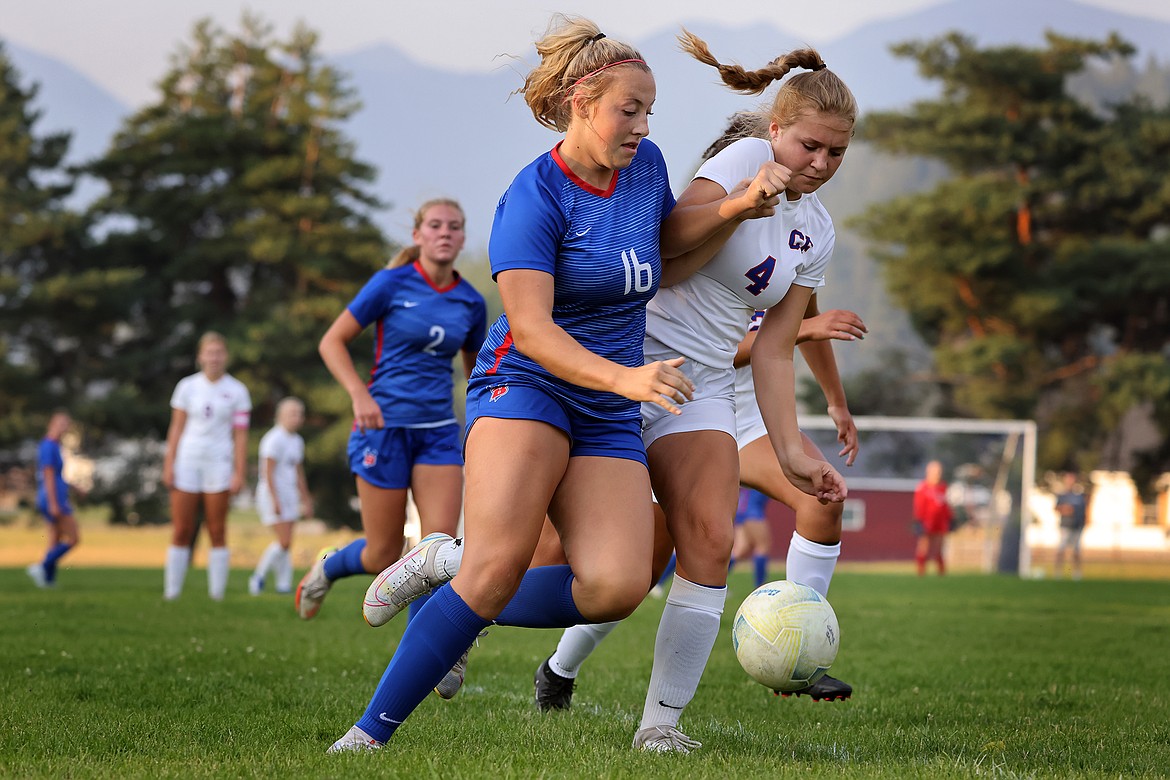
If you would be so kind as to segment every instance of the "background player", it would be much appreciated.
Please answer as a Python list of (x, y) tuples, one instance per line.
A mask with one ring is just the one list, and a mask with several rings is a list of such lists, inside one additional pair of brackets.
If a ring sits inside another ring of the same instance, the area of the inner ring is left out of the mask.
[[(649, 68), (634, 48), (605, 37), (591, 21), (562, 18), (536, 45), (542, 61), (529, 74), (521, 91), (539, 123), (565, 133), (564, 139), (518, 174), (497, 206), (488, 250), (506, 313), (490, 329), (468, 390), (466, 554), (455, 580), (439, 588), (411, 622), (364, 715), (330, 750), (373, 748), (385, 742), (489, 623), (556, 628), (623, 617), (636, 607), (651, 584), (649, 552), (653, 534), (649, 482), (639, 430), (638, 401), (654, 401), (670, 412), (690, 394), (690, 383), (678, 369), (681, 360), (644, 365), (642, 355), (646, 301), (654, 294), (660, 274), (659, 228), (674, 203), (660, 151), (645, 139), (656, 87)], [(559, 529), (570, 565), (528, 569), (547, 512)], [(443, 561), (427, 556), (439, 544), (430, 540), (408, 554), (400, 569), (419, 563), (442, 569)]]
[(936, 562), (938, 574), (942, 576), (945, 572), (944, 553), (943, 549), (946, 536), (950, 531), (954, 513), (946, 497), (947, 485), (943, 480), (943, 467), (941, 462), (934, 460), (926, 464), (924, 477), (916, 487), (913, 500), (913, 514), (921, 529), (916, 545), (915, 557), (918, 576), (925, 576), (928, 559)]
[(767, 496), (754, 489), (741, 487), (735, 517), (735, 534), (732, 548), (730, 565), (732, 570), (739, 561), (751, 561), (755, 588), (767, 583), (767, 573), (771, 544), (771, 535), (766, 518)]
[(63, 461), (60, 440), (73, 422), (67, 410), (59, 409), (50, 416), (45, 435), (38, 447), (36, 469), (37, 494), (36, 507), (48, 524), (49, 546), (44, 559), (39, 563), (31, 564), (27, 569), (27, 574), (38, 587), (45, 588), (55, 585), (59, 560), (79, 543), (79, 528), (69, 498), (69, 486), (63, 478)]
[(199, 372), (180, 380), (171, 398), (172, 417), (168, 430), (162, 480), (170, 490), (172, 538), (167, 554), (164, 576), (164, 599), (173, 600), (180, 596), (190, 562), (196, 515), (201, 499), (211, 547), (208, 559), (208, 593), (213, 600), (223, 600), (229, 576), (229, 553), (226, 543), (226, 525), (230, 499), (245, 484), (247, 436), (250, 419), (251, 401), (246, 386), (226, 372), (229, 357), (225, 338), (218, 333), (210, 331), (200, 337), (197, 354)]
[(277, 593), (291, 593), (293, 569), (290, 550), (295, 520), (312, 515), (312, 501), (304, 471), (304, 441), (298, 432), (303, 424), (305, 415), (304, 404), (298, 398), (286, 397), (276, 405), (275, 424), (262, 438), (259, 445), (259, 473), (256, 490), (256, 507), (262, 523), (272, 529), (276, 538), (264, 551), (248, 583), (250, 595), (259, 595), (263, 590), (268, 572), (275, 568), (276, 576), (275, 589)]
[[(303, 619), (315, 617), (332, 583), (339, 578), (382, 571), (402, 554), (408, 488), (418, 510), (423, 534), (455, 532), (462, 502), (463, 480), (459, 425), (454, 414), (452, 360), (461, 353), (465, 377), (469, 375), (486, 328), (486, 307), (483, 297), (453, 268), (465, 241), (465, 215), (458, 202), (447, 198), (422, 203), (415, 216), (411, 246), (404, 249), (381, 271), (374, 275), (323, 336), (318, 347), (325, 365), (353, 400), (354, 428), (349, 440), (348, 455), (360, 503), (363, 536), (340, 550), (324, 549), (296, 589), (296, 608)], [(347, 345), (372, 324), (377, 329), (373, 369), (368, 383), (358, 375)]]

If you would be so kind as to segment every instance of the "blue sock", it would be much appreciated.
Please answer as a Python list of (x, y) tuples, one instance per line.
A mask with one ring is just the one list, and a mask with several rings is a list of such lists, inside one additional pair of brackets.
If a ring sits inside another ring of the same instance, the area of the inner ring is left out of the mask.
[(593, 622), (581, 615), (572, 597), (571, 587), (574, 577), (568, 564), (533, 568), (526, 573), (517, 592), (495, 620), (496, 624), (534, 628), (567, 628), (577, 624)]
[(361, 554), (367, 543), (365, 538), (359, 538), (326, 559), (324, 567), (325, 576), (332, 581), (342, 578), (366, 573), (361, 561)]
[(427, 593), (419, 597), (408, 606), (408, 613), (407, 622), (409, 623), (422, 608), (425, 603), (433, 596), (433, 592)]
[(54, 582), (56, 577), (58, 560), (66, 554), (74, 546), (72, 544), (61, 542), (50, 548), (45, 557), (42, 564), (44, 569), (46, 582)]
[(677, 562), (676, 555), (673, 552), (663, 573), (656, 584), (665, 588), (672, 580), (675, 572)]
[(767, 582), (768, 571), (767, 573), (769, 559), (767, 555), (762, 554), (758, 554), (753, 556), (755, 579), (755, 583), (757, 588), (761, 586)]
[(379, 742), (387, 742), (397, 728), (426, 697), (491, 621), (485, 620), (472, 611), (453, 589), (445, 585), (435, 591), (416, 619), (409, 624), (397, 649), (378, 685), (367, 709), (356, 725)]

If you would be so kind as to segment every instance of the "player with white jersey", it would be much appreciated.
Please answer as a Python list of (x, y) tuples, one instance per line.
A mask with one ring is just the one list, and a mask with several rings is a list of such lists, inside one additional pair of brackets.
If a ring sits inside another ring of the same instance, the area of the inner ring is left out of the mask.
[(268, 571), (276, 569), (276, 593), (291, 593), (293, 572), (290, 549), (295, 521), (312, 514), (312, 501), (304, 471), (304, 441), (298, 432), (304, 421), (304, 404), (298, 398), (286, 397), (276, 405), (275, 426), (262, 437), (259, 446), (258, 481), (255, 496), (256, 507), (262, 523), (273, 530), (276, 538), (263, 552), (255, 570), (249, 579), (249, 593), (257, 596), (263, 591)]
[(226, 372), (228, 352), (224, 336), (208, 331), (199, 340), (197, 359), (200, 372), (180, 380), (171, 398), (172, 417), (168, 430), (162, 482), (170, 488), (172, 519), (172, 541), (168, 549), (164, 577), (164, 598), (171, 601), (180, 595), (189, 565), (197, 510), (202, 499), (205, 520), (212, 547), (208, 559), (208, 590), (212, 599), (222, 600), (226, 591), (229, 571), (229, 553), (226, 544), (226, 523), (230, 497), (239, 492), (245, 481), (247, 437), (252, 407), (247, 387)]

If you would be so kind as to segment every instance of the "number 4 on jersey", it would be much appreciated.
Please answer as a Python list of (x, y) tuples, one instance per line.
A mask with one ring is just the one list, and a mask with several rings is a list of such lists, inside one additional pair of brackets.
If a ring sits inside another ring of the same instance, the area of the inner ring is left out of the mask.
[(770, 279), (774, 272), (777, 260), (772, 256), (768, 256), (764, 261), (745, 272), (744, 276), (753, 282), (744, 289), (752, 294), (758, 296), (770, 285)]

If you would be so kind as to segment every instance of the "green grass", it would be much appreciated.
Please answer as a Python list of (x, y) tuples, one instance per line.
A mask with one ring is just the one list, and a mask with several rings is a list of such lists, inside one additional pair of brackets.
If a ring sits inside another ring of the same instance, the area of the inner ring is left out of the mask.
[(644, 696), (661, 602), (650, 600), (603, 644), (582, 674), (572, 712), (541, 715), (531, 705), (531, 673), (554, 646), (558, 633), (495, 628), (472, 654), (467, 686), (451, 703), (430, 696), (384, 751), (365, 755), (325, 755), (323, 750), (359, 716), (401, 633), (400, 620), (377, 631), (365, 626), (358, 612), (364, 581), (340, 582), (314, 622), (297, 620), (288, 597), (244, 595), (244, 572), (233, 573), (233, 592), (223, 604), (207, 600), (202, 572), (193, 572), (182, 600), (164, 605), (158, 570), (65, 570), (56, 591), (35, 591), (20, 570), (0, 570), (0, 777), (735, 777), (1161, 777), (1170, 770), (1170, 583), (1141, 581), (1027, 582), (1005, 577), (965, 576), (920, 579), (897, 575), (838, 573), (831, 594), (842, 628), (842, 651), (832, 673), (856, 686), (852, 701), (833, 704), (775, 697), (746, 678), (733, 657), (727, 627), (735, 607), (749, 589), (747, 575), (735, 575), (721, 637), (682, 728), (705, 746), (690, 756), (643, 755), (629, 748)]

